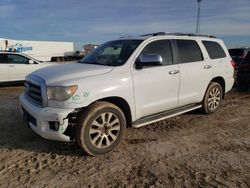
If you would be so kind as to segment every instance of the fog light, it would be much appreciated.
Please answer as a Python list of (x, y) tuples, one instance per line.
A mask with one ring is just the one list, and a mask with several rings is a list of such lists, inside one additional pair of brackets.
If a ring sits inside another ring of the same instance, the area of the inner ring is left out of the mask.
[(49, 126), (51, 130), (58, 131), (60, 126), (59, 122), (57, 121), (50, 121), (49, 124)]

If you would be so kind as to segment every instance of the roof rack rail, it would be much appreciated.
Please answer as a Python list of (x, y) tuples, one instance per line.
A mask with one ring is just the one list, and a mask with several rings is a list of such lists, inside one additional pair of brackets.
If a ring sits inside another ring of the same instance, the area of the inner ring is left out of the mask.
[(203, 37), (216, 38), (216, 36), (212, 35), (195, 35), (198, 36)]
[(166, 35), (166, 33), (164, 32), (155, 32), (157, 33), (152, 33), (140, 35), (143, 36), (153, 36)]
[(157, 36), (168, 35), (183, 36), (190, 36), (199, 37), (203, 37), (216, 38), (215, 36), (211, 35), (199, 35), (191, 33), (181, 33), (177, 32), (173, 33), (159, 32), (155, 32), (157, 33), (152, 33), (140, 35), (143, 36)]
[(123, 36), (119, 37), (119, 39), (128, 38), (132, 38), (134, 36)]

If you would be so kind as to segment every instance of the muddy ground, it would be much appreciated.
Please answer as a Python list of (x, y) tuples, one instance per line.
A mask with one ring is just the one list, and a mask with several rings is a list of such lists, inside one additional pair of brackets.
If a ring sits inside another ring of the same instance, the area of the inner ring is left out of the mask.
[(120, 146), (114, 151), (105, 155), (94, 157), (86, 156), (78, 149), (72, 145), (45, 140), (36, 135), (32, 130), (23, 125), (18, 104), (18, 96), (22, 91), (22, 87), (0, 88), (0, 187), (96, 187), (250, 187), (250, 93), (240, 93), (235, 90), (229, 93), (224, 101), (220, 110), (213, 115), (202, 115), (197, 111), (163, 121), (138, 129), (127, 129), (126, 138)]

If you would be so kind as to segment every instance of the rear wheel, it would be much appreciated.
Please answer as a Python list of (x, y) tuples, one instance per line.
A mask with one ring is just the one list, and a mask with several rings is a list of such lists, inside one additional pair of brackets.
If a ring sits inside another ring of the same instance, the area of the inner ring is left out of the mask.
[(217, 111), (221, 103), (222, 98), (223, 94), (223, 90), (220, 84), (216, 82), (211, 82), (210, 85), (209, 85), (204, 98), (202, 102), (202, 111), (207, 114), (213, 113), (213, 112)]
[(105, 102), (96, 102), (87, 108), (85, 112), (79, 117), (76, 136), (77, 143), (85, 152), (91, 155), (97, 155), (106, 153), (114, 149), (121, 141), (125, 132), (126, 126), (126, 121), (123, 113), (121, 109), (111, 103)]

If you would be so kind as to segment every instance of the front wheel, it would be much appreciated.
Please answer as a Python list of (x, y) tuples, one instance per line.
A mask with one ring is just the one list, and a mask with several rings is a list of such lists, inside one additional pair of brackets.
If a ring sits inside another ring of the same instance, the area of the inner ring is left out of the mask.
[(121, 141), (125, 132), (126, 126), (126, 122), (125, 117), (123, 113), (120, 108), (111, 103), (105, 102), (96, 102), (91, 105), (86, 109), (84, 113), (79, 116), (76, 135), (77, 144), (81, 147), (79, 148), (83, 149), (88, 154), (93, 156), (106, 153), (114, 149)]
[(211, 82), (210, 85), (209, 85), (204, 98), (202, 102), (202, 111), (207, 114), (213, 113), (213, 112), (217, 111), (221, 103), (222, 98), (223, 94), (223, 92), (222, 88), (220, 84), (216, 82)]

